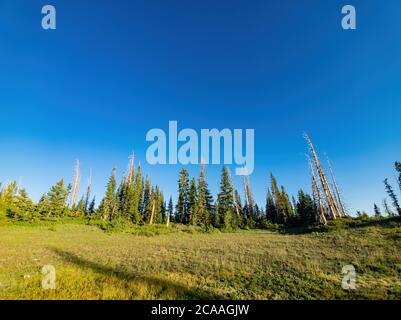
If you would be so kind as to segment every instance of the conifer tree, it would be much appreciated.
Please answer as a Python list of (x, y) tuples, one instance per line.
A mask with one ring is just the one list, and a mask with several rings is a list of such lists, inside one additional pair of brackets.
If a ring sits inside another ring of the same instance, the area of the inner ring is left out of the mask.
[(188, 197), (188, 214), (186, 218), (185, 216), (184, 223), (187, 223), (195, 225), (198, 223), (198, 216), (197, 218), (198, 210), (198, 200), (197, 187), (195, 178), (192, 178), (190, 182)]
[(267, 192), (266, 203), (266, 209), (265, 207), (266, 216), (267, 220), (271, 222), (272, 223), (277, 223), (277, 211), (272, 193), (271, 192), (269, 188)]
[(116, 178), (116, 167), (114, 167), (111, 175), (109, 179), (108, 183), (106, 187), (106, 192), (105, 196), (102, 201), (99, 209), (101, 217), (104, 220), (110, 219), (113, 217), (115, 209), (116, 203), (116, 187), (117, 183)]
[(274, 201), (276, 210), (276, 215), (274, 219), (274, 223), (283, 224), (287, 223), (287, 217), (286, 208), (282, 198), (282, 194), (279, 189), (275, 178), (271, 173), (271, 188)]
[(174, 210), (172, 197), (170, 195), (170, 197), (167, 209), (167, 213), (169, 216), (169, 222), (174, 221), (174, 212), (173, 212)]
[(201, 166), (201, 170), (200, 175), (198, 181), (198, 193), (197, 218), (196, 216), (197, 224), (199, 225), (207, 227), (211, 225), (211, 217), (213, 209), (213, 198), (208, 188), (208, 185), (206, 180), (204, 164), (202, 160)]
[(143, 187), (144, 189), (141, 170), (141, 166), (139, 164), (135, 178), (135, 182), (133, 190), (133, 194), (134, 194), (133, 198), (132, 207), (129, 211), (130, 211), (132, 222), (138, 224), (141, 220), (141, 216), (140, 209), (142, 205), (143, 201)]
[(64, 216), (67, 210), (67, 202), (68, 196), (71, 190), (71, 185), (65, 186), (64, 183), (64, 179), (62, 179), (54, 185), (47, 194), (46, 196), (48, 200), (49, 204), (49, 211), (46, 216), (49, 217), (60, 217)]
[(380, 209), (376, 204), (375, 202), (374, 204), (374, 209), (375, 217), (379, 218), (380, 216), (381, 218), (381, 213)]
[(308, 225), (316, 221), (316, 211), (312, 197), (308, 194), (307, 194), (302, 190), (301, 189), (298, 193), (298, 197), (297, 210), (299, 218), (299, 223), (302, 225)]
[(397, 197), (393, 189), (389, 183), (388, 184), (388, 179), (385, 179), (384, 182), (386, 190), (393, 203), (393, 205), (399, 215), (401, 215), (401, 208), (398, 201)]
[(401, 162), (395, 162), (395, 168), (399, 175), (398, 178), (397, 178), (400, 191), (401, 191)]
[(154, 193), (154, 191), (151, 187), (150, 181), (147, 176), (144, 185), (143, 200), (142, 207), (143, 205), (142, 214), (142, 220), (145, 222), (149, 223), (153, 208), (154, 203), (152, 202), (153, 198), (151, 198), (152, 193)]
[(234, 206), (233, 191), (228, 172), (225, 166), (223, 166), (222, 171), (220, 185), (220, 191), (217, 198), (217, 212), (219, 225), (226, 227), (237, 227), (234, 215)]
[(387, 217), (394, 217), (395, 215), (392, 211), (387, 202), (387, 199), (384, 199), (383, 202), (383, 206), (387, 215)]
[(185, 219), (185, 218), (188, 214), (188, 195), (189, 183), (188, 172), (184, 169), (183, 168), (180, 172), (179, 176), (178, 185), (178, 198), (176, 206), (176, 218), (177, 222), (179, 222), (184, 223)]

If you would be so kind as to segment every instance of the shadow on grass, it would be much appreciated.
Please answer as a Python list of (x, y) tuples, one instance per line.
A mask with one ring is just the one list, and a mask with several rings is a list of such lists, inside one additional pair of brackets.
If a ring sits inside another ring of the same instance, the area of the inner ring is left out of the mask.
[(82, 268), (87, 268), (101, 274), (117, 277), (125, 281), (138, 281), (145, 282), (150, 287), (160, 288), (160, 293), (166, 290), (172, 291), (176, 293), (177, 298), (182, 299), (194, 299), (198, 300), (213, 299), (224, 299), (224, 297), (218, 295), (208, 290), (196, 288), (189, 288), (180, 284), (168, 280), (164, 280), (156, 277), (146, 276), (136, 273), (127, 272), (97, 263), (80, 257), (73, 253), (54, 248), (48, 248), (66, 262), (73, 264)]
[(281, 229), (280, 232), (284, 234), (291, 234), (295, 235), (304, 234), (315, 233), (313, 232), (321, 233), (339, 230), (342, 229), (357, 229), (371, 227), (394, 228), (401, 226), (401, 217), (379, 218), (357, 218), (347, 217), (340, 219), (329, 221), (327, 225), (321, 225), (302, 227), (303, 226), (295, 227), (290, 227)]

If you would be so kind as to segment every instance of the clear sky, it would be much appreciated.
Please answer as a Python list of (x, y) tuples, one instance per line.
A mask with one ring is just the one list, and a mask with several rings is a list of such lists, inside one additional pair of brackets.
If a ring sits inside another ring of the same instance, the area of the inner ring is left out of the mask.
[[(321, 156), (325, 152), (329, 155), (346, 201), (353, 210), (372, 210), (373, 202), (380, 204), (385, 196), (382, 180), (386, 177), (393, 179), (393, 162), (401, 158), (401, 2), (397, 0), (376, 1), (300, 0), (253, 1), (221, 0), (177, 1), (167, 0), (118, 1), (0, 0), (0, 151), (0, 181), (18, 180), (35, 200), (61, 177), (71, 182), (75, 158), (82, 163), (82, 183), (86, 183), (91, 167), (93, 174), (94, 191), (98, 199), (103, 196), (105, 184), (115, 163), (121, 173), (126, 167), (129, 155), (133, 150), (144, 169), (168, 196), (176, 193), (177, 174), (181, 166), (151, 166), (146, 163), (145, 153), (149, 143), (145, 141), (146, 132), (153, 127), (167, 129), (169, 120), (177, 120), (179, 128), (251, 128), (255, 129), (255, 170), (251, 177), (253, 191), (259, 203), (263, 204), (270, 170), (292, 195), (300, 188), (311, 189), (305, 156), (306, 145), (302, 137), (304, 131), (309, 132)], [(357, 11), (357, 31), (344, 31), (341, 27), (341, 7), (346, 4), (354, 4)], [(57, 8), (57, 31), (44, 31), (41, 27), (41, 7), (50, 3)], [(207, 169), (208, 182), (213, 192), (217, 191), (220, 167), (209, 165)], [(199, 167), (190, 166), (191, 175), (198, 175)]]

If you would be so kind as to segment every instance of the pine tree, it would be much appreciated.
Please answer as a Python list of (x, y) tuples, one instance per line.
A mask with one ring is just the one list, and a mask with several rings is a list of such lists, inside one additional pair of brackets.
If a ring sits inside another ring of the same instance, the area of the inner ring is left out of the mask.
[(197, 210), (198, 208), (196, 220), (198, 225), (208, 227), (211, 225), (211, 217), (213, 209), (213, 198), (209, 190), (205, 175), (204, 163), (202, 161), (200, 175), (198, 181), (198, 201)]
[(285, 217), (286, 217), (285, 222), (289, 224), (294, 217), (293, 213), (293, 209), (289, 200), (289, 197), (286, 191), (284, 186), (282, 186), (281, 189), (281, 200), (283, 204)]
[(152, 213), (154, 204), (153, 201), (154, 200), (152, 196), (154, 192), (152, 189), (150, 181), (147, 176), (144, 185), (143, 200), (142, 207), (143, 205), (142, 214), (142, 220), (147, 223), (149, 224)]
[(134, 197), (133, 195), (132, 207), (128, 210), (130, 211), (132, 221), (137, 224), (141, 222), (141, 214), (140, 209), (142, 205), (143, 201), (143, 197), (142, 199), (144, 185), (143, 184), (141, 169), (140, 165), (139, 164), (137, 171), (137, 173), (135, 177), (135, 182), (133, 190)]
[(67, 212), (67, 202), (68, 196), (71, 190), (71, 185), (65, 186), (62, 178), (56, 185), (52, 186), (50, 190), (47, 194), (46, 197), (48, 201), (49, 206), (48, 207), (48, 212), (46, 213), (46, 217), (63, 217)]
[(185, 218), (188, 214), (188, 193), (189, 183), (188, 172), (184, 169), (183, 168), (180, 172), (179, 176), (178, 185), (178, 198), (176, 206), (176, 218), (177, 222), (179, 222), (184, 223), (185, 219)]
[(388, 184), (388, 179), (385, 179), (384, 182), (386, 190), (393, 203), (393, 205), (399, 215), (401, 215), (401, 208), (398, 201), (397, 197), (393, 189), (389, 183)]
[(235, 210), (234, 206), (233, 191), (228, 172), (225, 166), (223, 166), (222, 171), (220, 185), (220, 191), (217, 198), (217, 212), (218, 218), (217, 220), (220, 226), (229, 227), (237, 227), (236, 222), (234, 219), (234, 210)]
[(272, 223), (277, 223), (277, 211), (272, 193), (271, 192), (269, 188), (267, 192), (266, 202), (266, 206), (265, 210), (266, 214), (266, 219)]
[(310, 224), (315, 222), (316, 220), (316, 211), (314, 203), (312, 197), (308, 194), (307, 194), (302, 190), (301, 189), (298, 193), (298, 197), (297, 210), (299, 218), (299, 223), (302, 225), (310, 225)]
[(376, 204), (375, 202), (374, 204), (374, 209), (375, 217), (379, 218), (380, 216), (381, 218), (381, 213), (380, 209)]
[(395, 162), (395, 168), (396, 170), (399, 174), (397, 181), (398, 179), (398, 183), (400, 191), (401, 191), (401, 162)]
[(169, 216), (169, 222), (174, 221), (174, 212), (173, 212), (174, 210), (172, 197), (170, 196), (169, 202), (168, 204), (167, 213)]
[(198, 213), (198, 200), (197, 187), (195, 178), (192, 178), (190, 182), (188, 197), (188, 215), (184, 218), (184, 223), (187, 223), (195, 225), (198, 223), (198, 219), (197, 215)]
[(276, 210), (275, 214), (276, 214), (275, 218), (273, 219), (274, 223), (282, 224), (286, 223), (288, 219), (286, 209), (285, 203), (284, 203), (282, 198), (282, 194), (279, 189), (275, 178), (271, 173), (271, 188), (274, 201)]
[(114, 167), (111, 175), (109, 179), (108, 183), (106, 187), (106, 192), (105, 196), (102, 201), (99, 209), (101, 216), (103, 220), (111, 219), (113, 217), (115, 209), (116, 203), (116, 187), (117, 183), (116, 178), (116, 167)]

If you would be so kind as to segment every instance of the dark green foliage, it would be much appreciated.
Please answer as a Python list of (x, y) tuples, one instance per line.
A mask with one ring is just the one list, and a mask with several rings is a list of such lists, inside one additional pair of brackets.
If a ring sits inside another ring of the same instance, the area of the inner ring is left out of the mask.
[(179, 222), (184, 223), (186, 218), (188, 214), (188, 197), (189, 183), (188, 172), (184, 169), (183, 168), (180, 172), (179, 176), (178, 185), (178, 200), (176, 206), (176, 222)]
[(306, 226), (316, 222), (316, 208), (313, 201), (312, 197), (308, 194), (307, 194), (302, 190), (300, 190), (298, 194), (297, 211), (299, 222), (299, 224)]
[(381, 217), (381, 212), (379, 207), (375, 204), (374, 205), (374, 213), (376, 217)]
[(192, 178), (190, 182), (189, 190), (188, 195), (188, 210), (187, 215), (184, 219), (184, 223), (188, 223), (191, 224), (196, 225), (198, 221), (197, 219), (198, 209), (198, 192), (195, 178)]
[(233, 189), (230, 182), (230, 178), (227, 170), (225, 166), (223, 166), (222, 171), (220, 185), (220, 191), (217, 198), (217, 217), (216, 222), (219, 224), (215, 227), (223, 227), (227, 228), (234, 227), (238, 227), (238, 222), (234, 214), (234, 204)]
[(213, 198), (209, 190), (205, 175), (204, 167), (202, 164), (200, 175), (198, 181), (198, 201), (197, 206), (196, 223), (201, 226), (208, 228), (211, 224), (211, 219), (213, 208)]

